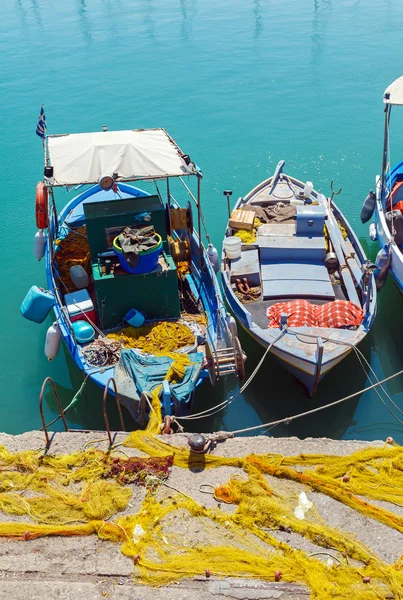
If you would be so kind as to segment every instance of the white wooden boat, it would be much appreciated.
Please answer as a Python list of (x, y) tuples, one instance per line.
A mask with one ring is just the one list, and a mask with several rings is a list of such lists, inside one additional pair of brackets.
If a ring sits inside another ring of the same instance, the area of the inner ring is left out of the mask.
[[(309, 395), (314, 395), (320, 380), (363, 340), (373, 324), (376, 311), (376, 288), (374, 284), (373, 265), (367, 261), (364, 251), (349, 224), (334, 202), (302, 182), (283, 173), (284, 161), (280, 161), (272, 177), (262, 182), (236, 203), (234, 210), (253, 210), (256, 217), (266, 221), (256, 228), (255, 240), (242, 243), (239, 258), (230, 259), (223, 248), (221, 272), (225, 296), (237, 320), (255, 340), (274, 354), (288, 371), (294, 375), (305, 385)], [(294, 315), (282, 313), (279, 326), (269, 328), (268, 308), (298, 299), (308, 301), (316, 314), (321, 306), (330, 310), (343, 306), (363, 311), (360, 325), (336, 327), (290, 326)], [(237, 230), (230, 226), (230, 220), (227, 227), (224, 248)], [(323, 234), (326, 225), (328, 243)]]

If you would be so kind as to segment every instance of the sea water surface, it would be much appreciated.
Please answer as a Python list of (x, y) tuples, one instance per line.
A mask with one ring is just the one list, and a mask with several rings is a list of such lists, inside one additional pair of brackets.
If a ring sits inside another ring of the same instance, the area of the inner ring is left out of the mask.
[[(389, 83), (402, 74), (403, 2), (397, 0), (107, 0), (2, 0), (0, 12), (1, 192), (1, 359), (0, 430), (16, 433), (40, 427), (38, 397), (43, 379), (49, 375), (55, 380), (63, 405), (67, 405), (82, 382), (82, 375), (64, 351), (50, 364), (42, 351), (49, 321), (39, 326), (20, 317), (19, 306), (31, 284), (45, 285), (44, 264), (33, 257), (35, 185), (43, 173), (42, 143), (34, 133), (40, 106), (44, 102), (49, 133), (99, 131), (105, 123), (109, 129), (164, 127), (203, 169), (203, 210), (213, 242), (220, 247), (227, 216), (223, 188), (232, 189), (234, 200), (271, 174), (279, 159), (286, 159), (286, 171), (303, 180), (312, 180), (316, 188), (329, 195), (329, 181), (343, 190), (337, 200), (373, 259), (378, 245), (368, 242), (368, 227), (359, 221), (360, 206), (381, 167), (383, 124), (382, 92)], [(193, 422), (189, 425), (194, 431), (231, 430), (265, 423), (337, 400), (369, 385), (355, 357), (351, 355), (323, 380), (314, 399), (308, 399), (302, 387), (270, 356), (246, 391), (213, 419)], [(403, 443), (403, 411), (402, 377), (384, 384), (394, 403), (370, 390), (338, 407), (269, 430), (271, 435), (328, 436), (336, 438), (377, 439), (391, 435)], [(360, 348), (380, 379), (403, 368), (403, 301), (390, 280), (380, 294), (376, 324)], [(69, 426), (77, 428), (103, 428), (100, 390), (88, 385), (75, 412), (69, 415)], [(233, 377), (213, 389), (206, 382), (197, 393), (195, 411), (212, 406), (236, 392), (240, 386)], [(392, 161), (402, 159), (403, 111), (396, 110), (392, 122)], [(263, 352), (243, 333), (240, 338), (248, 355), (247, 376), (252, 372)], [(57, 415), (54, 398), (47, 391), (44, 403), (46, 421)], [(56, 200), (60, 208), (70, 197), (61, 189)]]

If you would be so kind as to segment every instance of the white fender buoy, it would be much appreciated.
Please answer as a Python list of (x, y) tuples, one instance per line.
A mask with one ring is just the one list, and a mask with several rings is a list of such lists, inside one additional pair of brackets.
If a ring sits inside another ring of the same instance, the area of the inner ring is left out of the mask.
[(39, 261), (44, 257), (45, 253), (46, 241), (46, 237), (43, 231), (44, 230), (40, 230), (35, 234), (34, 239), (34, 252), (35, 258)]
[(52, 361), (57, 355), (59, 351), (61, 338), (61, 330), (59, 324), (55, 321), (48, 329), (46, 334), (45, 345), (45, 354), (49, 361)]
[(207, 253), (210, 262), (213, 267), (214, 271), (217, 273), (219, 269), (219, 265), (218, 254), (217, 249), (213, 246), (214, 245), (210, 243), (208, 244)]
[(375, 223), (371, 223), (369, 227), (369, 235), (371, 240), (374, 241), (377, 239), (377, 232)]

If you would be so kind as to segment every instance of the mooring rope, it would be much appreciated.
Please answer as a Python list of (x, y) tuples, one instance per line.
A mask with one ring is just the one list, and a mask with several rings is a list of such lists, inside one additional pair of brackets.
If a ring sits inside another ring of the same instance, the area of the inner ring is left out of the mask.
[(371, 385), (345, 397), (333, 402), (289, 417), (251, 427), (229, 432), (234, 435), (263, 428), (272, 427), (285, 423), (288, 423), (296, 419), (318, 412), (345, 402), (365, 392), (375, 388), (390, 380), (395, 378), (403, 374), (403, 370), (400, 371)]
[(287, 329), (285, 327), (276, 338), (270, 343), (261, 359), (252, 373), (248, 379), (238, 391), (232, 396), (216, 406), (192, 415), (183, 416), (179, 417), (175, 416), (174, 418), (176, 421), (183, 420), (190, 420), (202, 418), (206, 418), (213, 415), (222, 410), (234, 401), (248, 387), (256, 375), (263, 363), (267, 355), (271, 349), (273, 345), (277, 342), (287, 333)]

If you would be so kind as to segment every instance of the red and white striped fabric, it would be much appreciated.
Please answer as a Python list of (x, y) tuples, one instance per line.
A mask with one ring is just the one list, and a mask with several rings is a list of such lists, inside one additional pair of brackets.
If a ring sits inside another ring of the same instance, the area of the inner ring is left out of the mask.
[(312, 327), (337, 328), (358, 327), (362, 322), (364, 315), (364, 311), (353, 303), (348, 301), (338, 300), (321, 305), (314, 305), (305, 300), (296, 300), (292, 301), (277, 303), (267, 309), (267, 316), (269, 320), (268, 328), (278, 328), (280, 325), (281, 314), (287, 314), (287, 323), (289, 327), (300, 327), (305, 326)]

